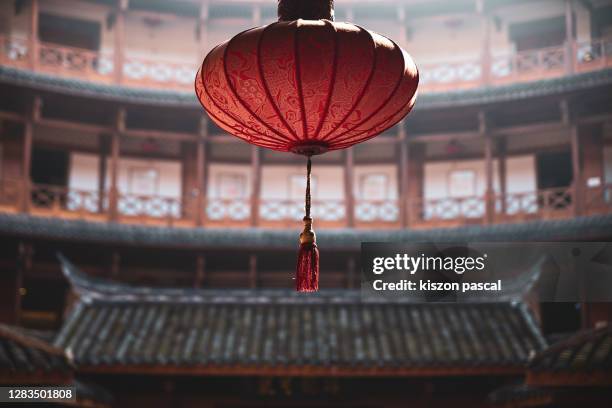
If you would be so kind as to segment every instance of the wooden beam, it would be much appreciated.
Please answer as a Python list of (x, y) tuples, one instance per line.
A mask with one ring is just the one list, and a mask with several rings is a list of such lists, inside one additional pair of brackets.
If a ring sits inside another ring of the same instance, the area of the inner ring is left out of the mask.
[(355, 200), (354, 189), (354, 148), (349, 148), (345, 150), (344, 188), (346, 208), (346, 219), (347, 227), (352, 228), (354, 225), (354, 216), (355, 208), (354, 204)]
[(150, 138), (173, 141), (180, 141), (178, 142), (186, 141), (191, 142), (195, 141), (199, 138), (196, 134), (188, 133), (165, 131), (156, 130), (148, 129), (125, 129), (122, 131), (122, 135), (130, 137), (151, 139)]
[(248, 376), (285, 376), (308, 377), (334, 376), (341, 377), (417, 377), (486, 376), (496, 375), (503, 376), (514, 376), (524, 374), (524, 368), (519, 365), (491, 366), (483, 365), (466, 367), (456, 366), (427, 366), (423, 367), (411, 366), (384, 366), (374, 365), (369, 367), (357, 364), (309, 366), (280, 365), (244, 364), (221, 365), (217, 364), (163, 365), (152, 365), (122, 364), (112, 365), (106, 364), (105, 365), (79, 366), (79, 372), (87, 373), (153, 374), (174, 375)]

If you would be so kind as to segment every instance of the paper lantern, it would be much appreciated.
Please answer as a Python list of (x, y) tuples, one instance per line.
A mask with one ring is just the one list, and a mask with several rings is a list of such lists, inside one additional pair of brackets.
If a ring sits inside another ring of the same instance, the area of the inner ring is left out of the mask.
[[(334, 150), (346, 148), (374, 137), (399, 122), (412, 108), (415, 102), (418, 80), (417, 68), (408, 54), (391, 40), (353, 24), (333, 21), (333, 0), (280, 0), (279, 5), (279, 21), (266, 26), (250, 29), (215, 47), (206, 57), (196, 77), (195, 86), (197, 97), (214, 122), (225, 131), (252, 144), (280, 151), (301, 154), (308, 157), (307, 176), (310, 181), (311, 156)], [(305, 291), (318, 289), (318, 253), (311, 228), (309, 186), (307, 182), (305, 229), (301, 236), (301, 254), (298, 262), (297, 289)]]

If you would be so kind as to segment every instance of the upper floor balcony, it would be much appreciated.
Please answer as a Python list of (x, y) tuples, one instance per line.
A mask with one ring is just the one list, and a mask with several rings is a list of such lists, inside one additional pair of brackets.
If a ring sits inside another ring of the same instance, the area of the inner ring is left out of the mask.
[[(553, 78), (612, 67), (612, 37), (608, 23), (597, 18), (598, 8), (586, 8), (583, 2), (538, 0), (522, 6), (484, 0), (462, 1), (461, 5), (440, 0), (438, 9), (423, 2), (383, 1), (377, 9), (358, 1), (340, 2), (337, 19), (354, 21), (389, 36), (413, 54), (420, 70), (420, 92), (444, 92)], [(194, 14), (189, 16), (176, 10), (154, 11), (145, 9), (140, 1), (120, 1), (101, 4), (72, 0), (44, 2), (34, 0), (14, 16), (4, 18), (11, 23), (8, 30), (0, 31), (0, 64), (45, 74), (121, 86), (191, 92), (195, 74), (206, 52), (220, 42), (245, 29), (274, 21), (273, 3), (262, 1), (245, 1), (230, 5), (206, 1), (188, 2)], [(0, 13), (12, 12), (5, 7)]]

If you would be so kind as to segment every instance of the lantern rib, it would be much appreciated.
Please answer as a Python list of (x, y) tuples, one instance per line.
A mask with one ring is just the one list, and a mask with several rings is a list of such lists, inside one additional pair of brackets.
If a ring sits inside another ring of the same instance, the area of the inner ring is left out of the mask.
[[(244, 101), (239, 95), (229, 78), (227, 64), (227, 55), (229, 51), (231, 45), (233, 41), (241, 35), (256, 28), (252, 28), (242, 32), (229, 40), (223, 52), (223, 71), (228, 87), (231, 91), (236, 99), (245, 110), (256, 119), (260, 123), (274, 133), (275, 133), (283, 139), (283, 135), (279, 133), (274, 129), (266, 123), (259, 118), (247, 105)], [(257, 130), (251, 129), (263, 136), (261, 133), (256, 131)]]
[[(402, 104), (401, 108), (397, 110), (392, 114), (388, 116), (383, 120), (371, 128), (375, 128), (379, 126), (392, 118), (398, 114), (402, 111), (416, 99), (416, 86), (415, 91), (410, 97), (406, 103)], [(367, 130), (357, 133), (357, 134), (338, 139), (334, 139), (336, 143), (341, 143), (347, 140), (364, 134), (368, 132)], [(367, 140), (385, 131), (395, 125), (395, 122), (386, 127), (382, 130), (362, 140), (363, 141)], [(398, 46), (391, 40), (390, 40), (394, 45), (398, 49), (399, 49), (402, 56), (402, 60), (404, 61), (404, 68), (407, 61), (404, 58), (404, 54)], [(394, 91), (391, 96), (393, 96), (397, 90), (401, 87), (401, 83), (406, 79), (403, 75), (397, 87)], [(348, 132), (355, 129), (358, 125), (347, 131)], [(417, 72), (417, 85), (418, 83), (418, 70)], [(388, 105), (385, 104), (383, 107)]]
[[(244, 134), (246, 141), (251, 141), (247, 134), (241, 131), (234, 126), (227, 123), (214, 114), (209, 111), (204, 104), (204, 103), (200, 97), (197, 98), (200, 104), (204, 109), (207, 114), (216, 122), (220, 123), (224, 126), (233, 130), (237, 133)], [(203, 80), (203, 74), (201, 69), (197, 74), (196, 81), (195, 80), (196, 94), (197, 92), (197, 77), (199, 77), (201, 81), (202, 85), (202, 91), (207, 95), (213, 105), (214, 104), (217, 108), (219, 108), (214, 101), (209, 93)]]
[[(216, 120), (220, 123), (232, 129), (237, 133), (242, 133), (247, 141), (251, 142), (252, 138), (245, 132), (240, 130), (236, 127), (227, 123), (221, 119), (217, 116), (208, 111), (201, 101), (199, 101), (212, 118)], [(211, 102), (215, 107), (221, 111), (223, 111), (219, 105), (215, 101), (208, 89), (204, 80), (204, 73), (202, 69), (200, 73), (202, 84), (202, 88), (208, 97)], [(240, 125), (244, 128), (256, 133), (263, 138), (271, 139), (270, 137), (262, 134), (256, 130), (245, 124), (240, 120), (236, 118), (232, 113), (226, 112), (226, 114), (232, 118), (236, 123)], [(276, 142), (279, 140), (277, 139), (273, 139), (272, 137), (271, 141)], [(235, 135), (240, 138), (241, 137), (234, 134)]]
[[(379, 123), (383, 123), (388, 120), (395, 116), (404, 110), (408, 107), (414, 102), (416, 98), (416, 93), (411, 99), (400, 108), (390, 115), (384, 120)], [(387, 130), (396, 125), (396, 123), (392, 123), (384, 128), (380, 132), (371, 135), (359, 141), (360, 143), (368, 140)], [(353, 143), (343, 144), (334, 145), (334, 149), (339, 149), (348, 147), (353, 145)], [(362, 135), (368, 131), (363, 131), (356, 136)], [(406, 114), (409, 113), (412, 107), (411, 106)]]
[(329, 131), (321, 140), (327, 142), (328, 140), (327, 138), (337, 130), (344, 122), (356, 109), (359, 103), (365, 94), (370, 85), (375, 73), (377, 64), (376, 63), (376, 45), (374, 39), (369, 31), (359, 26), (357, 26), (360, 30), (366, 33), (369, 37), (371, 41), (373, 53), (372, 64), (370, 72), (368, 77), (362, 89), (359, 94), (354, 103), (342, 119), (338, 123), (334, 128)]
[[(258, 72), (267, 100), (274, 110), (277, 116), (286, 128), (288, 132), (292, 135), (294, 141), (300, 141), (298, 136), (282, 115), (271, 94), (266, 80), (263, 74), (263, 66), (261, 56), (261, 49), (264, 36), (267, 30), (279, 22), (275, 22), (265, 27), (262, 31), (258, 39), (256, 56), (258, 69)], [(282, 143), (287, 143), (284, 139)], [(283, 137), (282, 135), (279, 136)]]
[(295, 72), (296, 82), (301, 111), (303, 132), (302, 137), (303, 140), (308, 140), (308, 135), (306, 114), (304, 98), (303, 95), (300, 60), (299, 55), (299, 20), (295, 22), (294, 43), (294, 52)]
[[(325, 141), (329, 142), (341, 140), (345, 140), (352, 136), (342, 137), (365, 123), (381, 111), (384, 107), (388, 105), (389, 101), (392, 100), (404, 79), (405, 67), (405, 60), (402, 52), (400, 48), (393, 42), (396, 50), (400, 53), (403, 63), (404, 67), (401, 72), (396, 84), (393, 90), (385, 102), (359, 123), (339, 134)], [(383, 123), (383, 121), (378, 123)]]
[(330, 79), (330, 83), (328, 91), (328, 94), (324, 110), (318, 125), (314, 133), (314, 138), (318, 139), (322, 128), (325, 121), (329, 113), (329, 106), (330, 106), (336, 79), (337, 72), (338, 58), (338, 35), (337, 31), (335, 27), (331, 22), (327, 20), (323, 20), (326, 26), (330, 27), (333, 31), (334, 43), (334, 55)]

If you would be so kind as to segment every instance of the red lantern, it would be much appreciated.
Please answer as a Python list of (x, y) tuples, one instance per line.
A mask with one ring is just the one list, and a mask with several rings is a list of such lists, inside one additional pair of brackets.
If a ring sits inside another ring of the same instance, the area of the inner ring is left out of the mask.
[[(213, 121), (224, 130), (252, 144), (276, 150), (301, 154), (308, 157), (307, 173), (310, 180), (310, 157), (331, 150), (346, 148), (374, 137), (399, 122), (412, 108), (416, 99), (418, 76), (416, 66), (408, 54), (389, 39), (352, 24), (333, 21), (333, 0), (279, 0), (279, 21), (266, 26), (250, 29), (215, 47), (206, 57), (196, 77), (195, 88), (197, 96)], [(301, 247), (297, 278), (297, 289), (301, 291), (318, 290), (318, 253), (311, 228), (309, 186), (307, 182), (305, 229), (300, 237)]]

